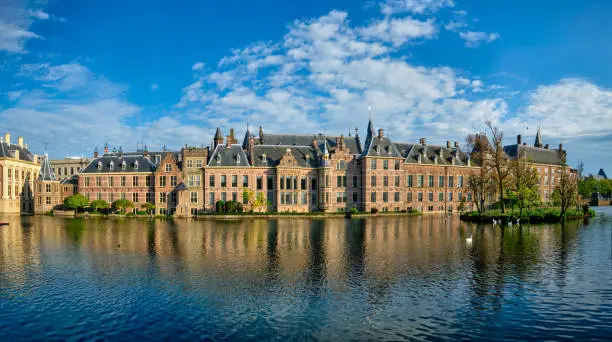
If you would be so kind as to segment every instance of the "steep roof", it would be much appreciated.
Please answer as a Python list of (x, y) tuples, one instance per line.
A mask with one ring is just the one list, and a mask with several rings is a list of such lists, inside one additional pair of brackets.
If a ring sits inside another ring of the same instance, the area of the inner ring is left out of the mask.
[(524, 145), (519, 145), (515, 144), (513, 145), (505, 146), (504, 150), (507, 155), (512, 158), (525, 157), (530, 161), (534, 163), (545, 164), (557, 165), (561, 165), (562, 161), (561, 156), (558, 149), (547, 149), (535, 147)]
[(64, 184), (70, 184), (77, 185), (78, 183), (78, 175), (76, 174), (68, 178), (64, 179), (59, 183)]
[[(116, 155), (106, 155), (93, 159), (80, 173), (108, 173), (115, 172), (119, 173), (128, 172), (154, 172), (156, 168), (155, 164), (150, 159), (140, 155), (136, 156), (130, 155), (124, 155), (120, 157)], [(125, 161), (125, 168), (121, 167)]]
[(458, 147), (451, 147), (451, 148), (435, 145), (426, 145), (416, 144), (401, 143), (397, 144), (403, 152), (402, 153), (406, 163), (419, 163), (419, 155), (421, 164), (427, 164), (450, 165), (465, 166), (472, 165), (470, 161), (469, 155), (460, 150)]
[(244, 166), (242, 167), (250, 166), (248, 159), (241, 145), (237, 144), (233, 144), (228, 146), (225, 144), (219, 144), (213, 152), (209, 161), (208, 166)]
[(13, 158), (15, 150), (19, 152), (19, 160), (24, 161), (35, 162), (35, 157), (29, 150), (24, 147), (20, 147), (19, 145), (11, 144), (10, 145), (5, 142), (0, 142), (0, 157)]
[(534, 147), (541, 148), (543, 147), (543, 143), (541, 133), (540, 127), (538, 127), (538, 128), (535, 140)]
[(597, 174), (607, 180), (608, 178), (604, 170), (603, 169), (602, 167)]
[(38, 180), (43, 181), (53, 181), (57, 180), (56, 176), (53, 171), (51, 167), (49, 159), (47, 153), (45, 153), (42, 166), (39, 175)]
[(221, 131), (219, 127), (217, 127), (216, 132), (214, 138), (215, 139), (223, 139), (223, 136)]
[(286, 155), (288, 148), (295, 159), (298, 167), (310, 167), (312, 168), (317, 167), (317, 156), (316, 151), (314, 148), (307, 146), (293, 146), (281, 145), (277, 146), (265, 145), (256, 145), (254, 148), (254, 166), (263, 166), (274, 167), (279, 165), (281, 158)]

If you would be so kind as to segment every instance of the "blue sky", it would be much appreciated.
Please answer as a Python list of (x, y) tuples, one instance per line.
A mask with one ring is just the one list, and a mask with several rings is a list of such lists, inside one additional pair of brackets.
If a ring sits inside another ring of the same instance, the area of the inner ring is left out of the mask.
[(217, 125), (227, 134), (231, 126), (242, 136), (248, 123), (270, 132), (349, 134), (356, 127), (365, 130), (370, 105), (374, 122), (396, 141), (416, 142), (421, 136), (441, 145), (447, 140), (462, 141), (466, 134), (480, 129), (484, 120), (491, 120), (504, 129), (507, 144), (514, 143), (519, 132), (531, 144), (539, 121), (546, 142), (555, 147), (563, 143), (573, 167), (582, 159), (589, 173), (603, 167), (612, 171), (612, 46), (609, 42), (612, 31), (612, 3), (605, 1), (468, 1), (452, 0), (310, 1), (37, 1), (0, 0), (0, 131), (23, 136), (33, 151), (41, 154), (47, 141), (50, 156), (87, 155), (106, 142), (132, 150), (140, 141), (152, 148), (208, 144)]

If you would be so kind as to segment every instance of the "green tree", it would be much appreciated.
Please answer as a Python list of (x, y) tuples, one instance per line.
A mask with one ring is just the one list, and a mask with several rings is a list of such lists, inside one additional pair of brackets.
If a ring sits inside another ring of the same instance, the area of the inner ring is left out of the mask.
[(460, 212), (464, 212), (466, 209), (466, 198), (464, 197), (463, 196), (458, 207), (458, 211)]
[(141, 208), (146, 211), (149, 215), (153, 213), (155, 209), (156, 208), (154, 204), (148, 202), (141, 204)]
[(64, 203), (63, 201), (64, 206), (68, 209), (75, 210), (75, 216), (79, 209), (83, 209), (89, 205), (89, 201), (88, 198), (78, 193), (64, 199)]
[(216, 202), (216, 212), (217, 212), (221, 213), (225, 211), (225, 202), (221, 200), (220, 200)]
[(126, 209), (133, 208), (134, 208), (134, 203), (126, 199), (120, 199), (113, 202), (112, 205), (113, 210), (118, 211), (124, 213)]
[(553, 192), (553, 199), (555, 203), (561, 207), (561, 218), (564, 217), (567, 210), (576, 200), (576, 194), (578, 190), (577, 175), (569, 169), (566, 163), (566, 155), (561, 151), (562, 154), (561, 159), (561, 168), (558, 182)]
[(95, 211), (99, 211), (104, 209), (108, 209), (109, 207), (109, 203), (103, 200), (95, 200), (90, 203), (90, 208), (91, 208), (95, 209)]
[(526, 207), (530, 207), (539, 201), (539, 188), (538, 190), (539, 178), (536, 169), (532, 167), (529, 160), (523, 155), (515, 159), (510, 162), (511, 188), (510, 187), (511, 196), (520, 210), (520, 215), (522, 218), (523, 209)]
[(255, 199), (253, 203), (254, 208), (260, 209), (264, 209), (265, 210), (269, 204), (265, 197), (263, 192), (258, 192)]

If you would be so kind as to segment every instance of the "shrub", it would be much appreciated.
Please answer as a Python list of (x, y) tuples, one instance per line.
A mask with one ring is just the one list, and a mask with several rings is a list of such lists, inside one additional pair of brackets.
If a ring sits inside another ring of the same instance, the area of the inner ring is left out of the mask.
[(350, 211), (351, 214), (358, 214), (358, 209), (356, 208), (351, 208)]
[(224, 212), (225, 210), (225, 202), (221, 200), (220, 200), (216, 202), (216, 211), (219, 212)]
[(376, 214), (380, 211), (376, 208), (372, 208), (371, 211), (372, 214)]
[(137, 211), (137, 215), (148, 215), (148, 212), (146, 211)]
[(224, 212), (229, 213), (237, 212), (236, 211), (236, 202), (232, 201), (228, 201), (226, 202), (225, 203), (225, 208)]

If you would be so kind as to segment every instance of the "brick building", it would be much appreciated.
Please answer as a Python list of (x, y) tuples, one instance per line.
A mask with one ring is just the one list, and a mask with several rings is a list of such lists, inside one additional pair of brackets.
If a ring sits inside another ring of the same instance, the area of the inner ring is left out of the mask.
[(64, 194), (61, 187), (60, 182), (56, 176), (51, 165), (47, 154), (45, 153), (39, 175), (35, 183), (35, 205), (34, 212), (37, 214), (42, 214), (51, 211), (58, 205), (62, 204), (65, 197), (70, 196), (69, 194)]

